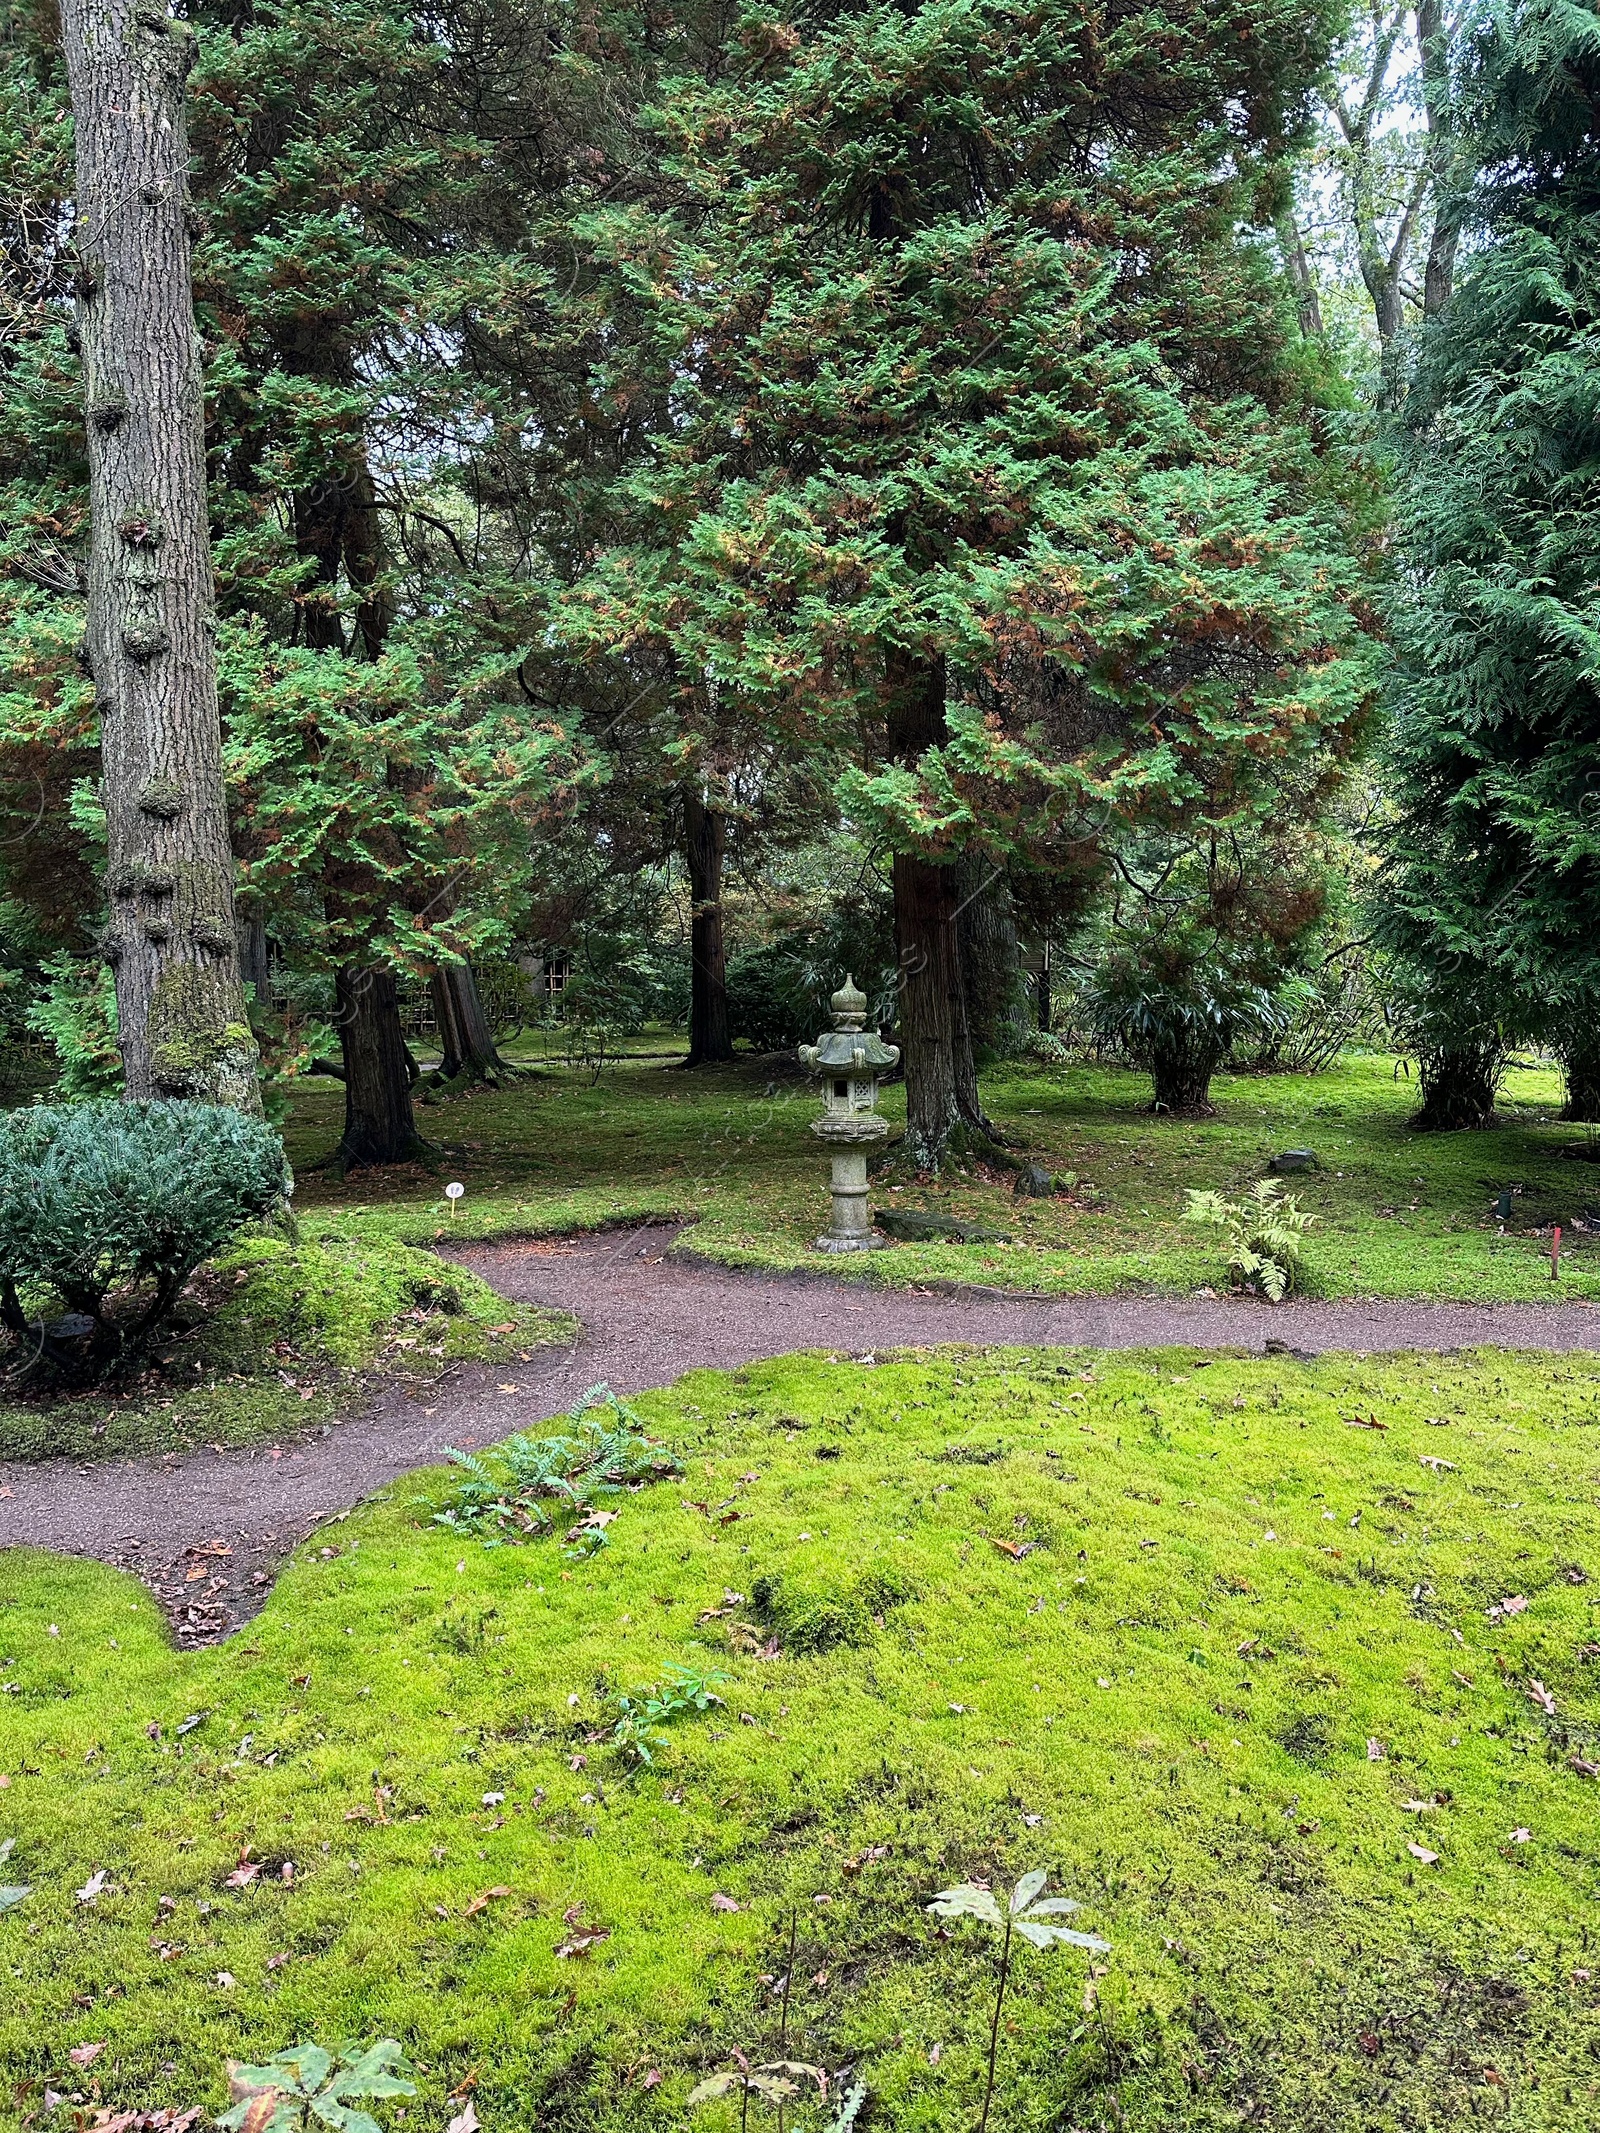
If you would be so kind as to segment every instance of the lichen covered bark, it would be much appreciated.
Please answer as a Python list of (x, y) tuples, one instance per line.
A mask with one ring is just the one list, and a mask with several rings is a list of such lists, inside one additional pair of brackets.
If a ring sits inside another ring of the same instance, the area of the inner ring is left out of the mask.
[(62, 21), (74, 113), (78, 182), (77, 324), (82, 353), (90, 477), (91, 537), (85, 663), (97, 689), (108, 844), (109, 915), (100, 945), (114, 971), (126, 1095), (131, 1099), (181, 1095), (258, 1111), (255, 1055), (239, 976), (215, 675), (213, 591), (207, 526), (200, 356), (191, 303), (184, 88), (194, 32), (146, 0), (63, 0)]

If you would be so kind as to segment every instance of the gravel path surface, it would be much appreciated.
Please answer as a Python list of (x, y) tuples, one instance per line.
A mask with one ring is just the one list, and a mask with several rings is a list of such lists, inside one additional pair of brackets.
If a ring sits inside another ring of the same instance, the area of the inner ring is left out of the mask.
[(692, 1367), (725, 1368), (806, 1348), (846, 1354), (955, 1342), (1081, 1345), (1106, 1349), (1175, 1344), (1261, 1352), (1269, 1340), (1297, 1352), (1436, 1351), (1487, 1344), (1552, 1351), (1600, 1349), (1600, 1308), (1582, 1305), (1433, 1305), (1388, 1301), (1268, 1305), (1199, 1298), (1034, 1298), (985, 1292), (870, 1291), (820, 1275), (758, 1276), (728, 1270), (670, 1250), (676, 1231), (657, 1227), (568, 1240), (470, 1248), (459, 1255), (507, 1297), (568, 1309), (584, 1322), (574, 1346), (537, 1351), (531, 1361), (463, 1368), (426, 1387), (389, 1385), (367, 1409), (305, 1441), (84, 1465), (64, 1461), (0, 1466), (0, 1545), (24, 1544), (96, 1558), (136, 1571), (158, 1596), (181, 1643), (209, 1642), (252, 1615), (270, 1589), (279, 1561), (310, 1532), (407, 1470), (436, 1461), (447, 1443), (472, 1449), (561, 1411), (599, 1379), (624, 1395), (670, 1383)]

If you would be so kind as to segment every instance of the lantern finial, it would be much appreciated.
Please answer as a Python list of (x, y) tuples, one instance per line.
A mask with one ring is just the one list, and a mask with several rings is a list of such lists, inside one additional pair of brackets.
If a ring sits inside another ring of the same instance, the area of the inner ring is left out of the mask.
[(867, 998), (856, 985), (853, 975), (848, 975), (843, 986), (831, 996), (830, 1003), (836, 1029), (842, 1031), (857, 1030), (864, 1026), (868, 1004)]

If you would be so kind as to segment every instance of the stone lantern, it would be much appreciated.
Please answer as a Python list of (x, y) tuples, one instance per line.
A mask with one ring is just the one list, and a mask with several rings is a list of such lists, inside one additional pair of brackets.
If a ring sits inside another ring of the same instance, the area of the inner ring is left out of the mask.
[(868, 1001), (848, 976), (844, 986), (830, 998), (835, 1028), (821, 1036), (816, 1045), (799, 1047), (800, 1062), (823, 1079), (825, 1111), (809, 1129), (832, 1150), (832, 1214), (829, 1232), (815, 1241), (819, 1251), (844, 1252), (872, 1248), (876, 1243), (867, 1206), (867, 1152), (887, 1138), (889, 1126), (877, 1111), (879, 1074), (897, 1065), (900, 1051), (864, 1028)]

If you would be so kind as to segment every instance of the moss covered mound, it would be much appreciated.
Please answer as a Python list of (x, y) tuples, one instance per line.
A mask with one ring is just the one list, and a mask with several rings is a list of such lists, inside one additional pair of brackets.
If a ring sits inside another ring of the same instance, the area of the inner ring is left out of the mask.
[(96, 1389), (49, 1403), (0, 1403), (0, 1458), (98, 1457), (279, 1439), (319, 1426), (360, 1391), (354, 1380), (376, 1369), (428, 1374), (452, 1362), (517, 1351), (571, 1334), (572, 1322), (563, 1315), (508, 1303), (475, 1274), (390, 1237), (347, 1231), (323, 1218), (292, 1242), (277, 1234), (250, 1234), (196, 1278), (179, 1314), (183, 1327), (162, 1347), (158, 1363), (133, 1386)]
[(369, 1364), (385, 1345), (423, 1326), (418, 1345), (437, 1345), (440, 1355), (474, 1351), (473, 1332), (486, 1318), (505, 1325), (509, 1306), (475, 1274), (439, 1260), (433, 1253), (380, 1236), (351, 1236), (334, 1229), (310, 1230), (296, 1243), (262, 1235), (243, 1242), (216, 1267), (226, 1297), (205, 1329), (202, 1346), (217, 1368), (244, 1370), (266, 1369), (285, 1344), (304, 1361), (357, 1369)]
[[(929, 1917), (930, 1895), (968, 1876), (1008, 1883), (1037, 1865), (1114, 1949), (1098, 1977), (1079, 1953), (1022, 1951), (1002, 2044), (994, 2127), (1438, 2133), (1478, 2121), (1565, 2133), (1595, 2120), (1600, 1963), (1592, 1946), (1600, 1836), (1600, 1520), (1595, 1484), (1600, 1365), (1487, 1358), (1356, 1361), (939, 1351), (860, 1366), (789, 1359), (727, 1377), (698, 1374), (638, 1405), (686, 1461), (686, 1478), (616, 1496), (598, 1553), (561, 1538), (487, 1550), (430, 1522), (452, 1475), (411, 1476), (300, 1551), (264, 1613), (227, 1646), (175, 1655), (138, 1585), (98, 1565), (17, 1553), (0, 1564), (0, 1838), (17, 1837), (3, 1876), (33, 1893), (0, 1916), (0, 2094), (87, 2091), (82, 2045), (105, 2106), (225, 2104), (224, 2065), (310, 2038), (399, 2037), (422, 2069), (407, 2123), (442, 2126), (463, 2083), (495, 2133), (682, 2129), (690, 2086), (734, 2049), (772, 2059), (791, 1918), (798, 1936), (788, 2055), (859, 2070), (875, 2129), (925, 2133), (974, 2124), (994, 1972), (983, 1928)], [(726, 1699), (667, 1717), (650, 1766), (614, 1739), (618, 1704), (680, 1666)], [(815, 1641), (803, 1625), (841, 1605), (859, 1634)], [(694, 2117), (714, 2133), (738, 2122), (721, 2102)], [(760, 1584), (769, 1634), (748, 1635)]]

